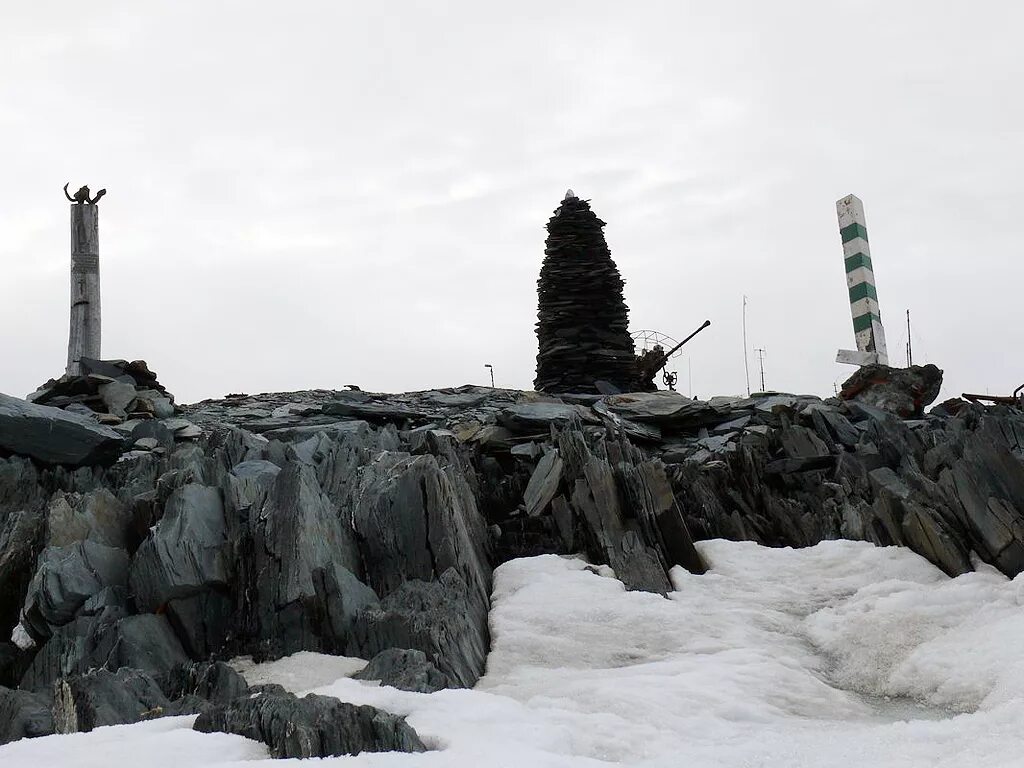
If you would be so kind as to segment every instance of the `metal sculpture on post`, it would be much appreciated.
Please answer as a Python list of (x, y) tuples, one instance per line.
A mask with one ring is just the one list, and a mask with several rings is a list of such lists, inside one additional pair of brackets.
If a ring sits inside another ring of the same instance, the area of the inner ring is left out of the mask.
[(843, 247), (846, 275), (857, 348), (856, 350), (838, 350), (836, 362), (861, 366), (872, 364), (888, 365), (885, 337), (881, 319), (862, 202), (855, 195), (849, 195), (836, 202), (840, 234)]
[(71, 203), (71, 292), (70, 323), (67, 368), (67, 374), (78, 376), (81, 372), (80, 360), (84, 358), (101, 359), (101, 318), (98, 231), (98, 202), (106, 193), (105, 188), (92, 197), (87, 186), (81, 188), (73, 195), (69, 195), (67, 183), (64, 187), (65, 196)]

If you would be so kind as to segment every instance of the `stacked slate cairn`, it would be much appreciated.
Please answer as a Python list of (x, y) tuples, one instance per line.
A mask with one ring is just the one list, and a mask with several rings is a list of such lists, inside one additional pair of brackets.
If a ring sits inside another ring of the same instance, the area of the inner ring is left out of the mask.
[(177, 411), (173, 396), (159, 382), (144, 360), (129, 361), (121, 360), (97, 360), (83, 357), (80, 361), (81, 375), (66, 374), (57, 379), (50, 380), (26, 398), (30, 402), (40, 405), (45, 405), (91, 416), (101, 423), (111, 425), (120, 424), (130, 419), (166, 418), (174, 416)]
[(628, 330), (628, 309), (623, 299), (623, 281), (609, 251), (602, 229), (606, 225), (592, 211), (587, 200), (581, 200), (570, 190), (547, 224), (548, 236), (538, 286), (538, 321), (536, 327), (539, 344), (535, 388), (539, 391), (554, 393), (592, 393), (630, 390), (634, 387), (635, 371), (634, 344)]

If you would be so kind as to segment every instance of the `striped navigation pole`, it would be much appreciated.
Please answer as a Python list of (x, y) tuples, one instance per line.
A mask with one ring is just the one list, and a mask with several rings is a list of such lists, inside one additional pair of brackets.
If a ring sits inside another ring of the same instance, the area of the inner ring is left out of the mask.
[(843, 248), (848, 289), (857, 349), (853, 350), (838, 350), (836, 362), (861, 366), (876, 363), (888, 365), (885, 337), (880, 314), (862, 201), (854, 195), (849, 195), (836, 202), (840, 232)]

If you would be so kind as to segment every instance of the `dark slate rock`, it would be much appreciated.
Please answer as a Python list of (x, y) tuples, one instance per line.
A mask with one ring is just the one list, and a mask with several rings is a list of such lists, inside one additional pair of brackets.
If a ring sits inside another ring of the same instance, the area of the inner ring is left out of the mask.
[(98, 607), (95, 615), (81, 615), (71, 622), (58, 628), (37, 653), (21, 682), (21, 687), (31, 690), (47, 690), (59, 678), (84, 674), (93, 669), (103, 668), (112, 671), (125, 667), (130, 667), (151, 673), (160, 673), (190, 661), (165, 617), (149, 614), (126, 616), (123, 607), (112, 605)]
[(656, 550), (643, 541), (636, 531), (625, 521), (613, 472), (607, 461), (591, 456), (583, 468), (582, 476), (576, 481), (571, 500), (587, 532), (588, 552), (594, 560), (609, 564), (627, 588), (666, 594), (671, 588), (667, 574)]
[(489, 642), (487, 619), (487, 603), (476, 590), (470, 588), (456, 569), (450, 568), (435, 582), (407, 581), (383, 600), (379, 607), (366, 609), (359, 618), (348, 650), (348, 654), (368, 658), (391, 648), (417, 649), (425, 653), (428, 660), (447, 676), (453, 687), (472, 687), (483, 673)]
[(45, 527), (45, 507), (48, 494), (39, 484), (38, 472), (28, 459), (13, 458), (6, 460), (0, 459), (0, 634), (5, 640), (10, 637), (10, 631), (17, 625), (28, 587), (34, 574), (36, 557), (44, 545)]
[(174, 433), (163, 423), (156, 419), (148, 419), (140, 422), (132, 429), (131, 438), (132, 442), (146, 438), (151, 438), (156, 440), (158, 445), (168, 450), (173, 450), (175, 442)]
[(344, 416), (371, 422), (380, 423), (395, 422), (401, 424), (407, 422), (420, 423), (429, 420), (430, 414), (394, 403), (382, 402), (368, 402), (364, 403), (345, 401), (337, 401), (323, 405), (323, 413), (336, 416)]
[(24, 738), (34, 738), (51, 735), (56, 732), (49, 699), (43, 694), (0, 687), (0, 745)]
[(586, 410), (579, 406), (560, 402), (527, 402), (513, 405), (504, 409), (499, 416), (499, 421), (502, 425), (515, 432), (529, 432), (546, 431), (551, 424), (565, 424), (576, 419), (585, 419), (592, 422), (597, 422)]
[(527, 515), (534, 517), (544, 511), (557, 492), (560, 483), (563, 462), (556, 452), (551, 450), (538, 463), (524, 492), (524, 500)]
[(402, 718), (368, 706), (358, 706), (341, 702), (333, 698), (311, 694), (301, 699), (286, 693), (264, 693), (251, 698), (243, 698), (213, 708), (199, 716), (194, 725), (194, 730), (205, 733), (221, 732), (235, 734), (265, 743), (273, 758), (297, 758), (326, 757), (385, 751), (424, 752), (426, 748), (414, 730)]
[(112, 465), (124, 450), (124, 439), (118, 432), (99, 424), (91, 418), (43, 405), (38, 405), (0, 393), (0, 454), (26, 456), (45, 464), (76, 466)]
[[(277, 475), (264, 500), (249, 510), (246, 536), (251, 542), (251, 551), (241, 560), (240, 599), (245, 629), (265, 645), (271, 655), (286, 654), (299, 650), (319, 650), (348, 642), (335, 634), (348, 624), (344, 617), (376, 602), (376, 594), (358, 579), (362, 562), (352, 529), (342, 521), (337, 510), (322, 490), (312, 467), (293, 461)], [(341, 599), (340, 603), (324, 604), (325, 599)]]
[(456, 471), (446, 472), (432, 455), (411, 456), (387, 453), (365, 469), (357, 506), (353, 514), (354, 526), (361, 538), (369, 585), (381, 596), (386, 596), (408, 579), (430, 581), (449, 568), (457, 569), (467, 584), (486, 602), (490, 592), (490, 568), (487, 560), (485, 524), (477, 509), (472, 492)]
[(123, 668), (113, 672), (103, 669), (59, 680), (55, 686), (53, 715), (55, 728), (58, 733), (87, 732), (101, 726), (134, 723), (162, 712), (171, 704), (151, 675), (136, 669)]
[(170, 599), (166, 604), (166, 616), (189, 656), (193, 658), (207, 658), (221, 651), (235, 634), (235, 602), (227, 592), (215, 588), (186, 597)]
[(219, 489), (190, 483), (174, 491), (166, 503), (163, 516), (152, 535), (139, 548), (131, 567), (130, 582), (137, 603), (141, 610), (155, 611), (172, 599), (189, 597), (207, 590), (226, 587), (229, 579), (229, 564), (224, 513)]
[(131, 539), (131, 530), (133, 523), (133, 514), (131, 509), (106, 488), (99, 488), (84, 494), (73, 493), (69, 494), (59, 493), (52, 497), (48, 511), (48, 546), (62, 547), (85, 540), (120, 549), (127, 549)]
[(48, 547), (43, 552), (27, 594), (22, 623), (37, 640), (44, 639), (52, 634), (54, 629), (71, 621), (87, 600), (108, 587), (123, 586), (128, 582), (129, 555), (123, 550), (90, 541), (81, 541), (66, 547)]
[(705, 402), (693, 400), (675, 392), (661, 391), (635, 393), (607, 396), (604, 401), (604, 407), (622, 417), (640, 423), (651, 423), (666, 427), (685, 427), (716, 423), (729, 420), (730, 416), (719, 411)]
[(224, 662), (216, 661), (183, 664), (156, 676), (156, 680), (167, 699), (176, 700), (186, 696), (192, 696), (214, 703), (226, 703), (248, 694), (248, 686), (241, 674)]
[(1015, 457), (998, 427), (990, 420), (968, 436), (964, 444), (962, 459), (951, 469), (944, 470), (940, 475), (944, 485), (955, 498), (955, 505), (969, 533), (970, 542), (983, 559), (994, 564), (1006, 575), (1013, 577), (1024, 571), (1024, 473), (1019, 459)]
[(426, 654), (419, 650), (391, 648), (381, 652), (372, 658), (365, 668), (352, 676), (354, 679), (379, 681), (383, 685), (414, 692), (431, 693), (448, 687), (448, 678), (428, 660)]

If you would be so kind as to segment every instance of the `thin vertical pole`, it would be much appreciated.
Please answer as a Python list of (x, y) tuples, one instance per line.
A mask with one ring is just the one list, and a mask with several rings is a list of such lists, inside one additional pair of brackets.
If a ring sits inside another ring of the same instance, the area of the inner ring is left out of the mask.
[(912, 358), (911, 324), (910, 317), (910, 311), (908, 308), (906, 312), (907, 322), (907, 362), (908, 368), (913, 365)]
[(747, 396), (749, 397), (751, 393), (750, 386), (748, 358), (747, 349), (746, 315), (747, 299), (746, 295), (743, 295), (742, 328), (744, 356), (744, 362)]
[(764, 368), (763, 362), (766, 351), (764, 348), (756, 348), (755, 350), (758, 354), (760, 365), (761, 390), (762, 392), (766, 391), (765, 387)]
[(861, 200), (854, 195), (849, 195), (836, 203), (839, 228), (842, 242), (849, 297), (857, 348), (861, 352), (874, 352), (878, 363), (888, 365), (884, 330), (882, 326), (863, 206)]
[(101, 356), (100, 280), (98, 242), (98, 206), (89, 204), (71, 204), (71, 263), (70, 320), (67, 373), (78, 376), (81, 372), (80, 361), (82, 357), (97, 359)]

